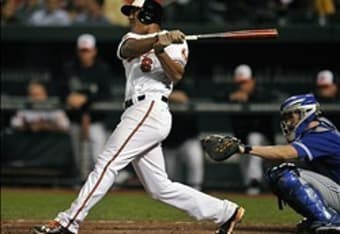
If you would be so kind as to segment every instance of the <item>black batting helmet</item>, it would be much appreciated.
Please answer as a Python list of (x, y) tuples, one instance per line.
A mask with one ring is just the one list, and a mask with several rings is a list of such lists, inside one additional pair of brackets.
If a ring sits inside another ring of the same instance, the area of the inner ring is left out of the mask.
[(132, 10), (138, 8), (136, 9), (141, 9), (138, 15), (138, 18), (142, 23), (147, 25), (152, 23), (161, 24), (162, 16), (162, 7), (159, 3), (154, 0), (134, 0), (130, 5), (126, 5), (122, 6), (121, 11), (124, 15), (129, 16), (131, 11)]

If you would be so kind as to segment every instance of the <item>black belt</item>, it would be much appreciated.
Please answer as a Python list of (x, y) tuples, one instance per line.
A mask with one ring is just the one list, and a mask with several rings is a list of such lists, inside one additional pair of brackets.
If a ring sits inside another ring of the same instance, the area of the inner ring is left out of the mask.
[[(133, 105), (134, 104), (132, 99), (130, 99), (124, 102), (124, 107), (127, 108)], [(146, 97), (146, 95), (141, 95), (137, 97), (137, 100), (140, 101), (144, 100)], [(168, 102), (168, 98), (164, 96), (162, 96), (161, 98), (161, 102), (162, 101), (166, 103)]]

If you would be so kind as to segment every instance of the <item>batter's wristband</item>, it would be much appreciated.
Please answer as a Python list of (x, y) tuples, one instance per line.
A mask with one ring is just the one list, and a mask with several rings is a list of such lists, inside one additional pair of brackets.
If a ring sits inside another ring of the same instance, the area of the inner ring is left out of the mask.
[(155, 53), (158, 54), (164, 53), (164, 47), (158, 47), (154, 48)]
[(249, 154), (252, 149), (252, 146), (250, 145), (245, 145), (244, 148), (244, 154)]

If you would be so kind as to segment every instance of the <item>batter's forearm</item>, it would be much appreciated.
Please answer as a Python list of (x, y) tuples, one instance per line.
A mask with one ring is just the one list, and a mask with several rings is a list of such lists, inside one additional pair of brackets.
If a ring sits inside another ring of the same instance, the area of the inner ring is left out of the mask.
[(131, 58), (138, 57), (148, 52), (153, 49), (153, 46), (156, 41), (157, 43), (157, 37), (155, 36), (156, 37), (152, 37), (144, 39), (128, 39), (121, 48), (120, 52), (122, 57), (125, 58)]
[(168, 78), (175, 83), (179, 81), (183, 78), (184, 70), (184, 66), (179, 63), (171, 59), (166, 52), (161, 52), (163, 53), (156, 53), (156, 55), (160, 62)]
[(293, 146), (289, 145), (277, 145), (275, 146), (253, 146), (251, 151), (249, 153), (266, 159), (273, 160), (285, 160), (294, 159), (298, 157), (298, 156), (297, 152)]

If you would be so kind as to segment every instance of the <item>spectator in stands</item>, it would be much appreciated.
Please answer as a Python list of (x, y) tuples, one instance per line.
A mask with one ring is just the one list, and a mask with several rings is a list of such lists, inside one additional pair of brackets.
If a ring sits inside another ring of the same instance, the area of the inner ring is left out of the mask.
[(87, 0), (86, 6), (87, 8), (87, 12), (86, 16), (82, 19), (75, 19), (77, 20), (73, 23), (77, 25), (82, 24), (91, 25), (111, 25), (111, 23), (108, 19), (104, 14), (103, 12), (103, 8), (104, 0)]
[[(11, 120), (11, 127), (17, 130), (37, 132), (40, 131), (68, 131), (70, 124), (65, 112), (62, 110), (57, 109), (47, 110), (33, 109), (29, 108), (24, 110), (19, 110)], [(35, 81), (31, 81), (28, 86), (27, 91), (28, 97), (30, 102), (35, 103), (42, 103), (48, 101), (48, 95), (47, 91), (45, 87), (41, 82)]]
[(19, 23), (19, 18), (15, 15), (18, 6), (17, 2), (14, 0), (6, 0), (2, 2), (1, 3), (1, 25), (4, 25), (15, 24)]
[(330, 16), (334, 14), (335, 14), (336, 10), (334, 0), (314, 0), (315, 10), (317, 14), (318, 18), (318, 22), (320, 26), (325, 26), (328, 22)]
[(121, 7), (125, 4), (124, 1), (120, 0), (111, 0), (109, 1), (105, 1), (103, 8), (104, 12), (104, 13), (108, 19), (109, 19), (112, 24), (117, 25), (128, 27), (128, 19), (123, 15), (120, 12)]
[(33, 13), (39, 10), (41, 10), (41, 4), (39, 0), (25, 0), (27, 1), (22, 1), (18, 8), (16, 12), (16, 15), (20, 21), (21, 24), (27, 24), (29, 19), (32, 17)]
[(335, 78), (331, 70), (322, 70), (317, 74), (316, 81), (316, 90), (315, 94), (318, 101), (322, 103), (323, 102), (338, 102), (340, 101), (338, 95), (338, 89)]
[(61, 1), (59, 0), (46, 0), (45, 2), (44, 0), (44, 5), (43, 9), (37, 10), (33, 13), (28, 23), (31, 25), (36, 26), (67, 26), (71, 24), (71, 22), (69, 16), (67, 12), (61, 8)]
[[(271, 116), (260, 116), (256, 117), (245, 114), (236, 114), (231, 116), (231, 120), (233, 132), (236, 136), (240, 136), (243, 142), (250, 144), (262, 145), (268, 143), (268, 141), (272, 141), (274, 134), (270, 125), (272, 123)], [(237, 85), (237, 89), (229, 94), (229, 101), (244, 104), (255, 102), (265, 102), (265, 103), (278, 101), (278, 99), (272, 90), (264, 90), (256, 86), (256, 81), (249, 66), (245, 64), (240, 64), (234, 71), (234, 75), (233, 79), (235, 84)], [(250, 195), (255, 195), (260, 193), (260, 186), (262, 183), (263, 167), (261, 158), (257, 157), (241, 157), (241, 170), (246, 188), (246, 193)]]
[(74, 0), (70, 2), (69, 1), (68, 8), (67, 6), (70, 19), (73, 23), (84, 22), (87, 16), (87, 0)]
[(214, 0), (210, 1), (202, 1), (205, 10), (204, 11), (206, 16), (205, 16), (207, 21), (210, 22), (217, 24), (224, 24), (226, 20), (225, 18), (227, 14), (227, 5), (226, 1), (222, 0)]
[(162, 1), (162, 6), (166, 6), (165, 18), (166, 18), (167, 23), (179, 23), (183, 22), (190, 23), (188, 22), (194, 23), (198, 23), (202, 22), (203, 18), (205, 18), (205, 14), (201, 14), (203, 13), (201, 9), (204, 9), (205, 5), (209, 5), (209, 3), (203, 1), (199, 2), (190, 0), (166, 0)]
[[(199, 137), (199, 133), (197, 116), (193, 113), (189, 111), (183, 112), (173, 112), (173, 126), (169, 135), (163, 143), (163, 148), (165, 157), (167, 172), (170, 179), (180, 181), (188, 184), (195, 189), (200, 190), (203, 182), (204, 166), (204, 156)], [(180, 82), (175, 88), (169, 98), (170, 103), (184, 105), (188, 105), (190, 100), (182, 84)], [(185, 166), (186, 171), (183, 176), (183, 166)]]
[(277, 12), (278, 20), (278, 24), (281, 26), (286, 26), (287, 22), (287, 17), (289, 9), (289, 5), (293, 2), (295, 1), (293, 0), (278, 0), (274, 3), (276, 3)]
[(82, 178), (84, 180), (96, 160), (95, 157), (100, 154), (101, 149), (105, 143), (107, 134), (104, 123), (107, 117), (105, 113), (90, 113), (89, 107), (93, 102), (106, 100), (111, 97), (110, 90), (110, 79), (112, 79), (112, 73), (107, 63), (98, 58), (97, 53), (96, 40), (94, 36), (90, 34), (83, 34), (78, 37), (77, 44), (77, 59), (71, 61), (65, 64), (62, 69), (61, 79), (61, 86), (62, 96), (69, 110), (68, 115), (71, 120), (71, 133), (75, 154), (81, 168)]

